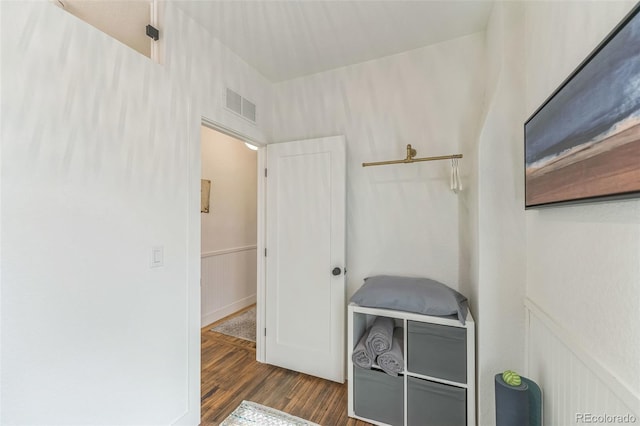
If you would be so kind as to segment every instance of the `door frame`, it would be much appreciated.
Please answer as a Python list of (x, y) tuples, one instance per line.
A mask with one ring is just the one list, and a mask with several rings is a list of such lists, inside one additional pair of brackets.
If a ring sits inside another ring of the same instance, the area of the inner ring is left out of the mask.
[[(266, 283), (266, 260), (264, 254), (266, 242), (266, 182), (265, 175), (267, 154), (266, 143), (255, 139), (235, 130), (203, 116), (201, 119), (201, 125), (239, 140), (257, 146), (257, 219), (256, 264), (257, 268), (256, 299), (256, 360), (264, 364), (266, 356), (266, 350), (264, 332), (259, 332), (265, 328), (265, 319), (266, 311), (265, 307)], [(198, 152), (199, 164), (202, 165), (202, 157), (201, 152)], [(200, 148), (202, 142), (200, 137)], [(200, 321), (201, 314), (198, 318)]]

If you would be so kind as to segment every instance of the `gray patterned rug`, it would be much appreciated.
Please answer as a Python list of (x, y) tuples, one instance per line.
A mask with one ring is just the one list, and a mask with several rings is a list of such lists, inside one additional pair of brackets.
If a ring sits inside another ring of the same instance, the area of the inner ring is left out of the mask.
[(222, 422), (220, 426), (249, 426), (253, 425), (266, 426), (319, 426), (319, 425), (271, 408), (249, 401), (244, 401)]
[(211, 331), (218, 332), (227, 335), (255, 342), (256, 338), (256, 309), (255, 306), (239, 315), (231, 318), (219, 324), (211, 329)]

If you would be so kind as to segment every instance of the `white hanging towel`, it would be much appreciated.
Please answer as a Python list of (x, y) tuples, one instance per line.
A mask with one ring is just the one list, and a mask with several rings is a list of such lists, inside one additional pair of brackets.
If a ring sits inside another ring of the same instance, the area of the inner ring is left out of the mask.
[(459, 160), (456, 158), (451, 158), (451, 189), (454, 193), (458, 193), (462, 190), (462, 186), (459, 174)]

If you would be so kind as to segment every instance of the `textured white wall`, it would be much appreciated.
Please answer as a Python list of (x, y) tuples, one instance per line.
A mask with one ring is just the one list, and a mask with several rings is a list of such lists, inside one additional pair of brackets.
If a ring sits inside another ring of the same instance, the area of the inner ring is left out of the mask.
[[(1, 221), (2, 233), (1, 377), (0, 424), (159, 424), (199, 422), (199, 264), (200, 260), (199, 207), (200, 177), (199, 148), (201, 115), (261, 140), (263, 131), (226, 112), (221, 106), (227, 81), (260, 106), (267, 103), (269, 83), (171, 5), (166, 4), (163, 34), (166, 41), (165, 66), (158, 65), (47, 2), (19, 2), (1, 1), (2, 105)], [(151, 246), (164, 245), (164, 268), (149, 269)]]
[[(466, 140), (476, 140), (483, 87), (483, 56), (483, 34), (477, 34), (412, 51), (274, 85), (273, 131), (270, 139), (275, 142), (343, 134), (347, 141), (347, 264), (348, 296), (352, 294), (367, 276), (380, 273), (426, 276), (439, 280), (455, 288), (459, 286), (458, 196), (449, 189), (450, 162), (437, 162), (363, 168), (360, 163), (404, 158), (408, 142), (418, 150), (418, 156), (454, 154), (470, 147)], [(469, 173), (462, 159), (462, 173)]]
[[(209, 32), (195, 22), (170, 2), (165, 2), (166, 16), (164, 31), (165, 49), (165, 67), (175, 84), (180, 88), (180, 92), (189, 94), (194, 116), (198, 113), (203, 116), (259, 142), (266, 142), (265, 131), (269, 125), (271, 83), (216, 39), (211, 36)], [(225, 108), (226, 86), (231, 88), (257, 105), (256, 124), (250, 122)], [(199, 133), (199, 126), (195, 131)]]
[[(638, 395), (640, 376), (640, 330), (635, 326), (640, 320), (640, 206), (638, 201), (615, 202), (527, 211), (523, 211), (523, 146), (522, 125), (526, 119), (553, 91), (634, 5), (629, 2), (531, 2), (519, 3), (496, 3), (487, 32), (487, 88), (486, 112), (479, 143), (479, 227), (477, 296), (479, 400), (479, 425), (494, 424), (493, 375), (507, 368), (523, 369), (524, 312), (523, 297), (530, 297), (562, 329), (595, 359), (601, 371), (606, 371), (626, 389), (625, 395)], [(607, 393), (600, 390), (581, 389), (579, 383), (593, 382), (595, 372), (571, 366), (577, 362), (564, 345), (561, 362), (572, 367), (566, 376), (548, 374), (558, 369), (552, 353), (532, 347), (529, 353), (532, 377), (555, 399), (546, 400), (547, 419), (560, 419), (559, 424), (574, 422), (565, 415), (577, 406), (588, 409), (619, 409), (619, 402), (613, 399), (588, 406), (581, 403)], [(533, 345), (558, 338), (541, 328), (529, 337)], [(575, 380), (574, 386), (564, 387), (562, 380)], [(577, 391), (585, 392), (586, 398), (578, 397)]]
[(521, 126), (524, 119), (523, 97), (524, 86), (521, 49), (523, 38), (522, 28), (524, 20), (521, 4), (513, 3), (498, 3), (494, 6), (487, 33), (487, 68), (485, 114), (479, 141), (478, 200), (478, 279), (475, 292), (478, 356), (478, 391), (479, 425), (495, 424), (494, 375), (506, 369), (523, 370), (524, 316), (523, 301), (525, 288), (524, 271), (525, 267), (522, 168), (523, 147)]
[[(527, 295), (565, 329), (609, 371), (634, 393), (640, 396), (640, 285), (640, 201), (633, 200), (528, 211), (526, 215)], [(527, 4), (527, 41), (525, 46), (527, 75), (526, 106), (527, 113), (531, 114), (616, 25), (633, 6), (634, 2), (547, 2)], [(576, 31), (579, 27), (589, 31)], [(542, 362), (551, 363), (549, 358)]]
[[(2, 48), (2, 135), (3, 147), (2, 170), (2, 247), (2, 424), (122, 424), (167, 423), (178, 419), (187, 409), (187, 262), (186, 244), (187, 160), (188, 104), (159, 68), (150, 66), (149, 60), (47, 3), (3, 3)], [(150, 250), (153, 245), (164, 245), (165, 267), (150, 270)]]

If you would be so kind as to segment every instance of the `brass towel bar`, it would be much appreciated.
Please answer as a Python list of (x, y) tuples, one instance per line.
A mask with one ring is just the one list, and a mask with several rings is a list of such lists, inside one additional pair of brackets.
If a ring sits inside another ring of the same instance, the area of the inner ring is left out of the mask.
[(412, 147), (409, 143), (407, 146), (407, 158), (400, 160), (396, 160), (376, 162), (362, 163), (363, 167), (384, 165), (395, 164), (405, 164), (417, 162), (431, 161), (451, 159), (456, 159), (463, 158), (462, 154), (449, 155), (443, 156), (426, 157), (422, 158), (414, 158), (417, 153)]

